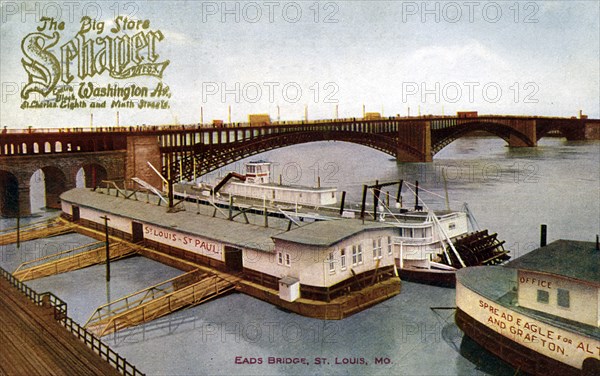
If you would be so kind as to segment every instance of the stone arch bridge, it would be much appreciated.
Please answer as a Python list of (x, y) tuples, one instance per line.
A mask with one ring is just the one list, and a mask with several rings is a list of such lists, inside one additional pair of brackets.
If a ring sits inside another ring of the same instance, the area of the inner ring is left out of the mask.
[(175, 180), (197, 177), (244, 158), (277, 148), (316, 141), (341, 141), (359, 144), (387, 153), (399, 161), (414, 162), (430, 162), (436, 153), (455, 140), (477, 131), (484, 131), (502, 138), (512, 147), (535, 147), (539, 139), (551, 132), (560, 134), (570, 140), (599, 139), (600, 120), (547, 117), (500, 116), (406, 118), (394, 117), (369, 120), (358, 118), (295, 122), (280, 122), (269, 124), (228, 124), (217, 127), (203, 125), (126, 127), (12, 130), (3, 132), (0, 139), (0, 215), (26, 214), (30, 212), (29, 192), (31, 176), (40, 168), (46, 176), (45, 187), (47, 206), (56, 207), (60, 193), (75, 186), (75, 177), (80, 168), (84, 168), (85, 186), (94, 186), (103, 180), (122, 180), (138, 177), (157, 187), (162, 185), (161, 178), (151, 170), (148, 161), (166, 177)]

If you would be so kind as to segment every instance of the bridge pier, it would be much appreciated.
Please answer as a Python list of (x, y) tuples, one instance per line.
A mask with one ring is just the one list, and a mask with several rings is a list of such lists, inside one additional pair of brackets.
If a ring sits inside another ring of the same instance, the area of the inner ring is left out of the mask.
[(533, 147), (537, 146), (537, 120), (530, 120), (514, 119), (510, 121), (511, 127), (519, 133), (510, 133), (508, 141), (509, 147)]
[(31, 214), (29, 196), (29, 184), (22, 184), (18, 177), (14, 174), (4, 171), (0, 171), (0, 215), (10, 217), (16, 217), (20, 212), (22, 216)]
[(600, 122), (596, 121), (594, 122), (586, 122), (584, 128), (584, 139), (587, 140), (600, 140)]
[(160, 150), (157, 136), (127, 136), (127, 143), (126, 166), (125, 175), (125, 179), (128, 180), (134, 177), (140, 178), (148, 183), (158, 189), (162, 189), (162, 179), (148, 166), (147, 162), (150, 162), (158, 171), (162, 171), (162, 155)]
[(431, 152), (422, 154), (417, 156), (414, 152), (409, 152), (399, 147), (395, 157), (397, 162), (432, 162), (433, 158)]
[[(18, 188), (17, 205), (20, 216), (27, 216), (31, 214), (30, 188), (29, 184), (20, 184)], [(14, 213), (15, 216), (18, 213)]]
[(513, 134), (512, 133), (509, 137), (508, 144), (509, 147), (533, 147), (537, 146), (537, 141), (533, 141), (533, 145), (532, 146), (530, 142), (527, 142)]
[(431, 162), (433, 157), (431, 152), (432, 148), (431, 142), (432, 138), (431, 131), (431, 121), (420, 121), (416, 120), (404, 122), (398, 127), (398, 142), (396, 156), (397, 161), (402, 162)]

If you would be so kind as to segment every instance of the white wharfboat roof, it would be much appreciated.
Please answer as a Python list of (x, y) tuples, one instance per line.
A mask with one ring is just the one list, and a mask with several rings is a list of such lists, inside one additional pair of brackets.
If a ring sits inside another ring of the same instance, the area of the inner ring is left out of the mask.
[[(191, 234), (198, 235), (223, 243), (271, 252), (274, 248), (274, 243), (271, 237), (283, 231), (281, 227), (269, 228), (259, 225), (247, 224), (220, 218), (214, 218), (210, 215), (196, 214), (196, 210), (182, 211), (171, 213), (166, 213), (166, 207), (122, 197), (115, 197), (113, 189), (113, 195), (103, 194), (82, 188), (76, 188), (62, 194), (61, 199), (67, 202), (127, 218), (131, 218), (138, 221)], [(150, 201), (156, 202), (156, 197), (151, 197)], [(270, 218), (271, 223), (277, 219)]]
[(367, 221), (363, 224), (362, 220), (356, 219), (342, 219), (336, 220), (314, 222), (295, 229), (291, 231), (278, 234), (272, 237), (273, 239), (314, 246), (323, 247), (328, 247), (354, 235), (364, 231), (396, 227), (392, 223)]
[[(188, 203), (190, 210), (170, 213), (165, 212), (167, 207), (145, 202), (146, 195), (138, 196), (138, 200), (115, 196), (113, 190), (111, 195), (83, 188), (75, 188), (62, 194), (61, 199), (72, 204), (93, 209), (142, 222), (191, 234), (197, 235), (228, 244), (270, 252), (274, 251), (274, 239), (278, 239), (310, 246), (329, 246), (360, 232), (370, 230), (396, 227), (397, 221), (384, 222), (364, 221), (357, 219), (340, 219), (312, 222), (299, 227), (293, 226), (290, 231), (285, 231), (288, 221), (280, 218), (269, 218), (270, 227), (263, 227), (264, 219), (262, 215), (246, 213), (252, 224), (241, 223), (241, 216), (232, 221), (227, 219), (210, 216), (213, 208), (209, 206), (201, 206), (205, 214), (196, 214), (196, 204)], [(156, 197), (151, 197), (150, 201), (156, 201)]]

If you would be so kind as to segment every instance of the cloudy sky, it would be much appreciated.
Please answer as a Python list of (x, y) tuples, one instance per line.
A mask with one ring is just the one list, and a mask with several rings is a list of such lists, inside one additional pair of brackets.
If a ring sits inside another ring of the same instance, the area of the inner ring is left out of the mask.
[[(88, 15), (97, 25), (78, 38), (105, 40), (119, 36), (161, 31), (165, 38), (155, 44), (156, 62), (169, 61), (161, 79), (147, 76), (118, 79), (110, 77), (107, 70), (94, 76), (78, 77), (69, 83), (77, 96), (79, 86), (91, 82), (98, 87), (135, 85), (152, 89), (159, 83), (169, 87), (168, 109), (119, 108), (119, 124), (190, 124), (213, 119), (227, 120), (230, 106), (232, 121), (245, 121), (249, 113), (269, 113), (273, 119), (302, 119), (307, 111), (309, 119), (335, 117), (359, 117), (364, 105), (367, 112), (381, 112), (385, 115), (450, 114), (463, 110), (476, 110), (480, 113), (558, 116), (575, 116), (580, 110), (598, 119), (600, 111), (599, 35), (600, 3), (596, 1), (500, 1), (496, 2), (328, 1), (273, 1), (241, 2), (204, 1), (102, 2), (37, 2), (3, 1), (0, 34), (2, 97), (0, 123), (10, 128), (57, 126), (89, 126), (92, 113), (94, 126), (115, 124), (117, 108), (110, 108), (114, 97), (97, 98), (107, 100), (107, 108), (98, 109), (84, 108), (72, 109), (23, 109), (22, 91), (29, 81), (41, 79), (24, 68), (24, 61), (31, 63), (31, 38), (44, 15), (58, 21), (55, 29), (39, 31), (49, 37), (57, 30), (59, 39), (53, 47), (40, 41), (40, 49), (60, 60), (62, 73), (68, 68), (77, 77), (78, 58), (73, 56), (71, 64), (64, 64), (61, 47), (74, 39), (81, 28), (82, 17)], [(118, 15), (149, 22), (137, 30), (111, 32)], [(45, 97), (35, 94), (29, 98), (52, 102), (53, 93)], [(140, 99), (151, 100), (156, 98), (133, 97), (136, 107)], [(55, 86), (60, 87), (65, 83), (62, 75)], [(100, 34), (99, 22), (105, 22)], [(44, 67), (44, 59), (36, 59)]]

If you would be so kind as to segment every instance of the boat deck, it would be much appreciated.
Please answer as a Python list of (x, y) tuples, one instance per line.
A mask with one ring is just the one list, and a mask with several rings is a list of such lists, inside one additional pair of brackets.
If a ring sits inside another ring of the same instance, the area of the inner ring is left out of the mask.
[(54, 310), (36, 305), (5, 279), (0, 276), (0, 374), (17, 375), (121, 375), (114, 367), (100, 357), (84, 343), (59, 324), (54, 318)]
[[(283, 218), (282, 211), (294, 212), (298, 215), (305, 217), (311, 215), (319, 219), (326, 220), (343, 218), (340, 214), (340, 206), (336, 205), (317, 205), (304, 203), (300, 204), (289, 202), (240, 196), (234, 195), (233, 206), (238, 210), (243, 209), (255, 214), (262, 214), (265, 208), (270, 216)], [(203, 206), (208, 205), (212, 202), (225, 209), (229, 204), (229, 193), (221, 192), (218, 198), (214, 199), (203, 195), (200, 190), (193, 188), (188, 189), (180, 184), (174, 184), (174, 193), (177, 198), (185, 200), (189, 203), (198, 202)], [(429, 214), (427, 210), (414, 211), (412, 207), (397, 208), (387, 205), (384, 213), (388, 222), (392, 222), (408, 224), (419, 224), (425, 221)], [(361, 204), (356, 202), (345, 202), (344, 211), (347, 215), (354, 215), (347, 218), (359, 218), (361, 214)], [(366, 204), (364, 213), (366, 220), (373, 221), (373, 206), (369, 200)], [(446, 209), (435, 209), (434, 212), (438, 219), (457, 213)]]

